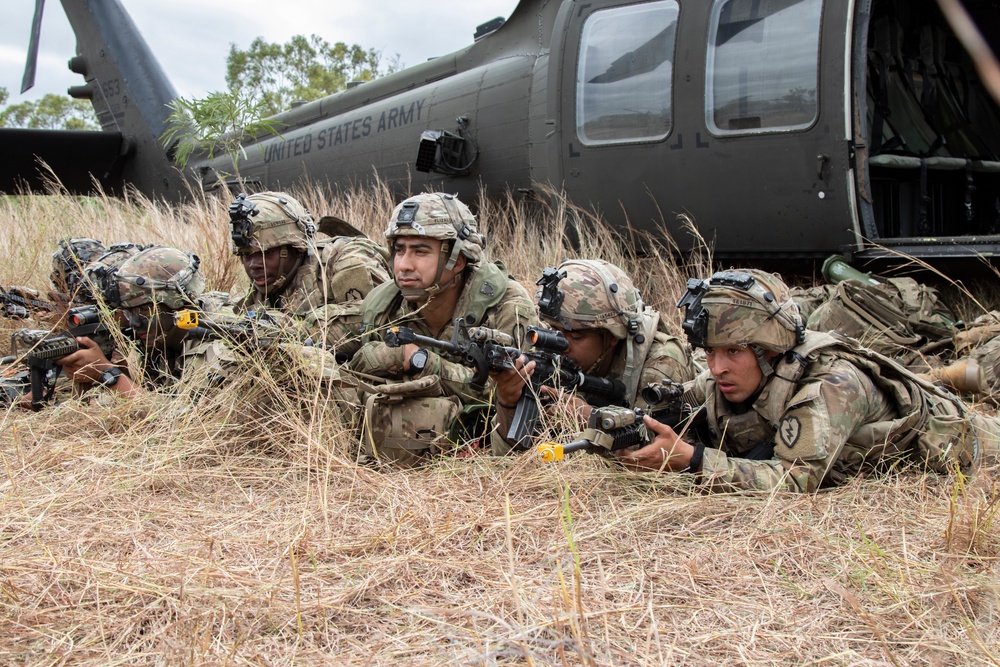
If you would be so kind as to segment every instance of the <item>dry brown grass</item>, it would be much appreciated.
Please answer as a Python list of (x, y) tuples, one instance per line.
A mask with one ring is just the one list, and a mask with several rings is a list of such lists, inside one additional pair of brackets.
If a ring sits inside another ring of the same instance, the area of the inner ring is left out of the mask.
[[(161, 394), (103, 406), (69, 402), (40, 413), (0, 413), (0, 665), (319, 665), (1000, 665), (998, 474), (994, 467), (967, 479), (900, 470), (816, 495), (699, 495), (682, 476), (633, 474), (610, 467), (597, 457), (580, 456), (548, 468), (529, 457), (444, 459), (420, 471), (380, 472), (353, 464), (351, 435), (340, 421), (292, 402), (288, 410), (261, 415), (243, 401), (254, 386), (266, 392), (267, 379), (254, 374), (199, 404)], [(171, 210), (144, 202), (33, 198), (0, 201), (1, 284), (45, 285), (55, 238), (72, 235), (173, 244), (201, 253), (213, 289), (231, 289), (240, 277), (226, 249), (225, 200)], [(541, 267), (569, 255), (563, 226), (586, 217), (567, 206), (538, 229), (526, 209), (485, 205), (482, 225), (503, 248), (511, 270), (529, 286)], [(609, 235), (590, 234), (582, 252), (622, 264), (639, 279), (649, 301), (670, 314), (684, 276), (668, 258), (641, 259)], [(385, 192), (345, 198), (318, 190), (301, 196), (313, 212), (339, 214), (379, 239), (391, 201)]]

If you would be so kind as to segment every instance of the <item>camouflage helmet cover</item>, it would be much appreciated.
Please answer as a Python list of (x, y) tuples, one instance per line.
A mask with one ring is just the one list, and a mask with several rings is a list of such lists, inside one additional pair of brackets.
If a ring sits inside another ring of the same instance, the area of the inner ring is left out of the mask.
[(459, 254), (464, 255), (471, 264), (479, 264), (482, 260), (486, 237), (478, 233), (476, 220), (470, 209), (454, 195), (441, 193), (424, 193), (406, 199), (394, 209), (385, 232), (390, 252), (392, 252), (394, 239), (399, 236), (418, 236), (453, 242), (451, 255), (445, 268), (449, 270), (453, 267)]
[(73, 291), (82, 280), (84, 268), (98, 257), (108, 251), (102, 242), (93, 238), (78, 238), (60, 239), (58, 243), (59, 249), (52, 254), (52, 272), (49, 279), (57, 291)]
[[(575, 259), (563, 261), (556, 270), (560, 274), (566, 274), (557, 282), (561, 296), (561, 305), (556, 309), (541, 308), (541, 318), (548, 322), (557, 324), (566, 330), (605, 329), (621, 341), (639, 330), (638, 323), (644, 307), (639, 291), (621, 268), (602, 260)], [(535, 298), (540, 304), (543, 291), (539, 291)]]
[(93, 294), (103, 291), (103, 281), (109, 274), (116, 270), (127, 260), (149, 246), (142, 246), (128, 242), (114, 243), (102, 254), (86, 266), (84, 273), (85, 280), (81, 288), (84, 297), (92, 301), (94, 300)]
[[(710, 348), (755, 345), (770, 352), (784, 353), (802, 341), (804, 327), (798, 306), (791, 297), (791, 291), (777, 274), (752, 269), (748, 270), (719, 272), (713, 275), (701, 297), (701, 305), (707, 314), (707, 327), (704, 332), (703, 346)], [(693, 346), (699, 344), (689, 324), (692, 309), (689, 307), (684, 327)], [(690, 281), (688, 294), (692, 293)]]
[(195, 254), (164, 246), (152, 246), (130, 257), (115, 271), (106, 277), (104, 294), (109, 306), (116, 308), (133, 308), (153, 303), (175, 310), (194, 305), (196, 298), (204, 291), (205, 279), (199, 271), (200, 260)]
[(229, 208), (233, 254), (244, 252), (265, 252), (273, 248), (288, 245), (307, 252), (317, 229), (312, 216), (298, 200), (283, 192), (262, 192), (247, 196), (243, 194), (238, 195)]

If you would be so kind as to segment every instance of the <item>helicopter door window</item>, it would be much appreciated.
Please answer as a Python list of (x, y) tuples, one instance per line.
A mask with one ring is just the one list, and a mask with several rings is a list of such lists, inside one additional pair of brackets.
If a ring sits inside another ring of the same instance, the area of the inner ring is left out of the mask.
[(669, 134), (672, 122), (671, 95), (672, 70), (678, 8), (678, 2), (668, 0), (595, 11), (583, 24), (577, 72), (576, 124), (578, 137), (586, 145), (600, 145), (662, 140)]
[(822, 0), (718, 0), (713, 7), (707, 60), (706, 119), (708, 128), (716, 135), (731, 135), (800, 130), (810, 127), (816, 120), (818, 113), (817, 91)]

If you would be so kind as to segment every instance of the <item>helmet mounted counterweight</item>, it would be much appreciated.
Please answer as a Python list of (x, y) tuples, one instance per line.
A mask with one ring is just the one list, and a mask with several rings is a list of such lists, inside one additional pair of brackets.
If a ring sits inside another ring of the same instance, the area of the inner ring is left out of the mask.
[(54, 289), (59, 292), (72, 293), (83, 283), (85, 268), (93, 261), (108, 251), (101, 241), (93, 238), (78, 238), (60, 239), (58, 243), (59, 248), (52, 256), (52, 271), (50, 275), (50, 281)]

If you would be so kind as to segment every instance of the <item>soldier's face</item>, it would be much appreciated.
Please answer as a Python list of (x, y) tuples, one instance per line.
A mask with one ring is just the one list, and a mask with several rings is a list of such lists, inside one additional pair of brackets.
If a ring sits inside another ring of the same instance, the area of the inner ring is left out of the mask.
[[(302, 252), (290, 246), (280, 246), (264, 251), (257, 251), (239, 254), (240, 259), (245, 271), (256, 289), (266, 292), (268, 287), (272, 286), (277, 279), (292, 269), (301, 253)], [(282, 248), (287, 249), (287, 255), (282, 257)]]
[(613, 347), (618, 340), (602, 329), (566, 330), (555, 325), (556, 330), (561, 330), (569, 344), (564, 354), (578, 364), (585, 372), (591, 370), (601, 357)]
[[(424, 237), (403, 237), (396, 238), (393, 244), (393, 254), (392, 269), (395, 282), (402, 289), (426, 289), (434, 284), (438, 269), (443, 241)], [(465, 257), (459, 257), (454, 268), (442, 272), (440, 282), (444, 284), (465, 268)]]
[(727, 400), (733, 403), (740, 403), (748, 399), (755, 394), (763, 379), (763, 375), (753, 351), (748, 347), (737, 346), (725, 348), (707, 348), (706, 353), (706, 362), (719, 390)]
[(115, 311), (115, 317), (122, 328), (131, 327), (132, 335), (146, 347), (164, 345), (168, 347), (179, 346), (186, 332), (174, 326), (174, 312), (167, 307), (157, 304), (148, 304), (132, 308), (121, 308)]

